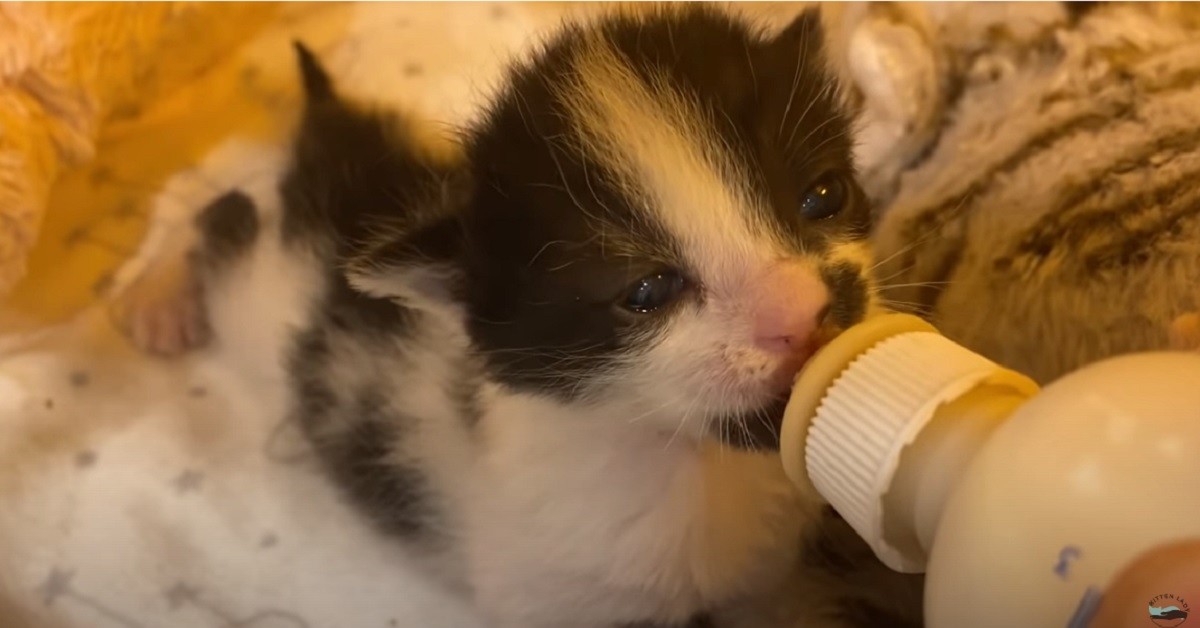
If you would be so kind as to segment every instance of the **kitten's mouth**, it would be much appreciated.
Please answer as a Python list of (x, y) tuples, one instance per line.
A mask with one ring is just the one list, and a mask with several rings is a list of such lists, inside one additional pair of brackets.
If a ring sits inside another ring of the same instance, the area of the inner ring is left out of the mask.
[(785, 411), (790, 399), (795, 380), (801, 370), (813, 356), (842, 330), (827, 326), (821, 330), (797, 356), (796, 360), (782, 368), (782, 374), (778, 382), (779, 394), (757, 408), (725, 416), (716, 422), (715, 435), (721, 442), (737, 448), (755, 451), (778, 451), (780, 444), (780, 435)]
[(791, 395), (782, 395), (755, 409), (737, 414), (724, 416), (715, 423), (713, 435), (721, 442), (736, 448), (754, 451), (777, 451), (780, 446), (780, 433), (784, 413)]

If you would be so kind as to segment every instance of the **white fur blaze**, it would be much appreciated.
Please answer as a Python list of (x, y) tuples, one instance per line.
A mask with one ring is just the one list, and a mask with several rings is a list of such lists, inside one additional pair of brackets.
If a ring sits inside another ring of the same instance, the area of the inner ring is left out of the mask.
[(709, 280), (725, 278), (732, 269), (751, 267), (761, 260), (783, 254), (783, 245), (763, 218), (743, 168), (725, 151), (700, 105), (660, 79), (649, 89), (603, 40), (590, 40), (575, 62), (576, 80), (561, 91), (569, 110), (573, 126), (584, 148), (604, 166), (631, 197), (643, 203), (660, 224), (679, 243), (688, 262)]

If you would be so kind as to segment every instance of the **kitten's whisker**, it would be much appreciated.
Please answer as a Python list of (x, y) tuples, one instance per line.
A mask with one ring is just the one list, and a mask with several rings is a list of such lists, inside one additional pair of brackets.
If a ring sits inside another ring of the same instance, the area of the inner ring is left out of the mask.
[(901, 275), (910, 271), (915, 267), (915, 263), (900, 269), (888, 276), (875, 279), (875, 283), (879, 285), (883, 285)]
[(916, 287), (937, 286), (950, 285), (956, 282), (952, 281), (930, 281), (926, 282), (918, 282), (898, 284), (883, 284), (877, 287), (877, 292), (883, 292), (887, 290), (911, 287)]
[(805, 31), (802, 36), (801, 44), (796, 63), (791, 89), (787, 103), (777, 131), (777, 141), (782, 140), (782, 129), (783, 129), (791, 109), (799, 82), (802, 68), (805, 63), (806, 57), (807, 31)]
[(664, 447), (664, 449), (669, 449), (673, 443), (673, 442), (689, 419), (692, 412), (699, 403), (700, 396), (693, 397), (693, 398), (679, 423)]

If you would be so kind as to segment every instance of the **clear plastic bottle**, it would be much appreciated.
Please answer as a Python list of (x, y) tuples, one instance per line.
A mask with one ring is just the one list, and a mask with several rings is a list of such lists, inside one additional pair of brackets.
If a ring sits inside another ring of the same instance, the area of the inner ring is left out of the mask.
[(858, 532), (887, 566), (902, 572), (926, 572), (926, 625), (932, 628), (1083, 628), (1093, 613), (1109, 580), (1139, 553), (1164, 543), (1200, 535), (1200, 354), (1150, 353), (1113, 358), (1076, 371), (1039, 390), (1035, 382), (954, 344), (917, 317), (891, 314), (871, 319), (843, 334), (819, 352), (799, 376), (783, 425), (781, 453), (787, 474), (800, 488), (821, 494)]

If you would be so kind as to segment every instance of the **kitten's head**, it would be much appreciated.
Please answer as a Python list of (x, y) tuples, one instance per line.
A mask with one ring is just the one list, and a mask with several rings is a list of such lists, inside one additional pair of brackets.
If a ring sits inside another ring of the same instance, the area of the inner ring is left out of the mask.
[(865, 251), (868, 211), (851, 163), (851, 123), (824, 63), (819, 19), (808, 11), (777, 36), (764, 36), (711, 9), (694, 8), (664, 10), (649, 16), (617, 16), (564, 31), (528, 64), (519, 68), (465, 145), (470, 190), (456, 208), (374, 250), (356, 283), (373, 291), (460, 315), (493, 380), (517, 390), (608, 410), (612, 421), (698, 438), (711, 435), (750, 445), (770, 445), (793, 378), (824, 338), (860, 320), (869, 304)]

